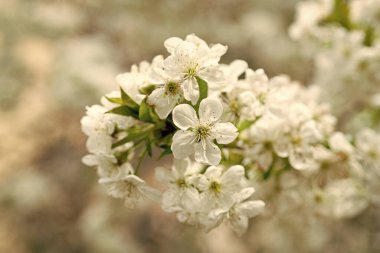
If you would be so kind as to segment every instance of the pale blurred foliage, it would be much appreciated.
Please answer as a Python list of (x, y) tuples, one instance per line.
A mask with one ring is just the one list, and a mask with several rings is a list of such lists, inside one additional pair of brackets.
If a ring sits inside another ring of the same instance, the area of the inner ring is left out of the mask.
[[(150, 60), (155, 54), (164, 53), (163, 42), (166, 38), (194, 33), (208, 41), (227, 44), (230, 48), (223, 62), (242, 57), (254, 68), (263, 67), (269, 75), (286, 73), (299, 80), (308, 81), (311, 64), (305, 59), (286, 35), (288, 25), (292, 22), (294, 5), (297, 0), (234, 0), (183, 0), (146, 0), (142, 1), (126, 0), (60, 0), (0, 0), (0, 162), (0, 252), (24, 253), (37, 252), (132, 252), (218, 252), (241, 253), (256, 250), (263, 252), (279, 252), (278, 245), (293, 244), (292, 248), (304, 252), (304, 248), (296, 245), (298, 238), (307, 238), (293, 228), (307, 224), (302, 222), (290, 228), (288, 237), (284, 237), (292, 223), (283, 221), (283, 226), (266, 231), (272, 221), (264, 218), (251, 226), (252, 231), (240, 239), (227, 229), (221, 228), (208, 234), (178, 223), (174, 217), (163, 213), (158, 206), (146, 206), (134, 211), (126, 210), (120, 201), (115, 201), (105, 196), (104, 191), (97, 183), (95, 171), (82, 165), (81, 158), (85, 153), (85, 138), (80, 129), (79, 121), (84, 112), (84, 106), (96, 103), (101, 95), (115, 88), (114, 77), (119, 72), (127, 71), (131, 64), (144, 60)], [(311, 226), (309, 240), (326, 240), (323, 228)], [(354, 229), (358, 226), (353, 220), (353, 225), (344, 225), (345, 232), (353, 235), (343, 238), (367, 237)], [(350, 246), (349, 241), (342, 241), (338, 238), (331, 252), (346, 244), (345, 248), (353, 250), (367, 247)], [(266, 233), (278, 231), (278, 243), (274, 244), (266, 239)], [(145, 161), (145, 173), (149, 176), (153, 172), (152, 163)]]

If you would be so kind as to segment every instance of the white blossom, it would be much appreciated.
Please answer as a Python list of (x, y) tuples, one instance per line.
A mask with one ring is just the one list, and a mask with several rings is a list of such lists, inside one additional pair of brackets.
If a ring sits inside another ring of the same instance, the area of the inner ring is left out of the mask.
[(226, 220), (233, 230), (239, 235), (245, 233), (248, 227), (248, 219), (254, 217), (263, 212), (265, 205), (264, 201), (258, 200), (246, 200), (250, 198), (255, 191), (253, 188), (249, 187), (243, 189), (237, 193), (234, 199), (234, 204), (228, 209), (215, 209), (210, 215), (211, 218), (219, 221)]
[(99, 183), (105, 186), (109, 195), (116, 198), (120, 198), (124, 200), (125, 206), (129, 208), (134, 208), (138, 203), (142, 201), (143, 198), (147, 198), (155, 201), (159, 201), (161, 197), (159, 191), (153, 188), (146, 185), (145, 181), (138, 177), (134, 175), (128, 175), (124, 176), (110, 178), (106, 177), (99, 180)]
[(201, 101), (199, 109), (199, 119), (193, 107), (187, 104), (181, 104), (174, 108), (173, 113), (173, 122), (180, 130), (176, 132), (173, 138), (172, 149), (174, 157), (178, 159), (183, 159), (194, 153), (196, 162), (199, 162), (213, 165), (217, 165), (221, 159), (221, 152), (218, 146), (212, 142), (215, 140), (220, 144), (227, 144), (232, 142), (238, 135), (236, 127), (231, 123), (222, 123), (218, 122), (223, 112), (223, 108), (221, 103), (218, 99), (209, 97)]
[(202, 196), (204, 199), (204, 204), (210, 207), (208, 209), (220, 208), (222, 209), (230, 207), (234, 200), (234, 193), (240, 189), (241, 189), (244, 177), (244, 169), (241, 165), (237, 165), (229, 168), (223, 174), (223, 168), (215, 166), (210, 166), (199, 180), (197, 186), (202, 192)]
[(218, 68), (218, 63), (221, 56), (225, 54), (227, 47), (220, 44), (216, 44), (210, 47), (206, 43), (206, 42), (194, 35), (188, 35), (185, 40), (176, 37), (170, 38), (165, 41), (165, 46), (171, 55), (164, 60), (164, 69), (166, 73), (170, 78), (175, 80), (180, 79), (182, 82), (185, 99), (190, 100), (194, 105), (198, 101), (199, 95), (198, 85), (196, 77), (198, 77), (208, 82), (208, 86), (218, 85), (224, 81), (224, 76), (223, 71)]

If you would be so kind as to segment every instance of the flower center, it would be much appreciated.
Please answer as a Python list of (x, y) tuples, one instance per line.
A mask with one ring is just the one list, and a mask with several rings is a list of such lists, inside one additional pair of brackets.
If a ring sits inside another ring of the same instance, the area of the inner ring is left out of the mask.
[(180, 84), (171, 81), (165, 84), (165, 92), (167, 95), (171, 95), (173, 96), (179, 94), (181, 90)]
[(237, 99), (234, 99), (230, 101), (229, 106), (231, 111), (233, 115), (239, 116), (240, 108), (240, 107), (239, 103)]
[(183, 188), (187, 187), (186, 181), (182, 178), (181, 178), (177, 180), (176, 183), (179, 188)]
[(211, 182), (211, 183), (209, 187), (209, 190), (215, 193), (220, 193), (221, 191), (221, 184), (215, 181)]
[(206, 125), (200, 125), (194, 129), (194, 131), (196, 134), (196, 141), (199, 142), (204, 139), (208, 137), (210, 134), (210, 126)]
[(190, 64), (192, 65), (188, 67), (185, 73), (185, 79), (192, 78), (196, 76), (198, 67), (198, 64)]

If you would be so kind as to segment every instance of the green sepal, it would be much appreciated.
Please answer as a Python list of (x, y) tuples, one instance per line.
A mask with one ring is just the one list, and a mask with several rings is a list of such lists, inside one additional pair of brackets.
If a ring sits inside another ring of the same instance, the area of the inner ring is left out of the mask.
[(256, 120), (244, 120), (240, 122), (238, 126), (238, 131), (241, 132), (245, 130), (251, 126), (255, 121)]
[(118, 165), (121, 165), (128, 161), (129, 154), (129, 150), (121, 152), (119, 152), (115, 153), (115, 156), (117, 160)]
[(346, 0), (335, 0), (335, 3), (332, 11), (330, 15), (320, 22), (321, 25), (328, 24), (339, 24), (348, 30), (352, 30), (352, 26), (350, 18), (350, 11), (348, 3)]
[(162, 144), (164, 145), (160, 145), (160, 148), (164, 149), (163, 150), (159, 156), (159, 160), (160, 159), (167, 155), (172, 154), (171, 146), (166, 144)]
[(107, 113), (112, 113), (125, 116), (130, 116), (136, 118), (137, 118), (137, 111), (125, 105), (120, 105), (122, 106), (116, 107), (108, 111)]
[(114, 97), (114, 98), (109, 97), (105, 96), (106, 99), (110, 102), (116, 104), (123, 105), (123, 102), (121, 98)]
[(145, 98), (140, 105), (138, 117), (141, 121), (147, 122), (151, 122), (152, 124), (153, 120), (150, 112), (151, 108), (147, 103)]
[(152, 158), (152, 147), (150, 138), (146, 138), (145, 142), (146, 150), (150, 158), (151, 156)]
[(198, 83), (199, 93), (199, 97), (196, 105), (195, 106), (196, 109), (198, 109), (200, 104), (203, 99), (207, 98), (208, 94), (208, 85), (206, 81), (198, 77), (196, 77), (197, 83)]
[(150, 95), (156, 88), (156, 85), (152, 84), (142, 87), (139, 91), (143, 94), (146, 95)]
[(122, 102), (122, 104), (127, 106), (129, 107), (137, 110), (139, 107), (139, 105), (125, 92), (124, 91), (121, 87), (120, 89)]
[(119, 146), (132, 141), (135, 142), (144, 138), (149, 134), (148, 131), (144, 131), (140, 129), (142, 128), (137, 127), (139, 128), (129, 128), (127, 131), (127, 136), (118, 141), (113, 144), (112, 143), (112, 148), (115, 148)]
[(228, 156), (229, 158), (229, 163), (234, 164), (241, 164), (243, 161), (244, 157), (241, 153), (230, 151)]

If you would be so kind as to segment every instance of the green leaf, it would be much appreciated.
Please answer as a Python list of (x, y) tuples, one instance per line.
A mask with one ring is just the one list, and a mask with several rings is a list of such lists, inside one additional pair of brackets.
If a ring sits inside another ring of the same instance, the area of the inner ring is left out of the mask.
[(152, 149), (151, 142), (150, 138), (147, 138), (145, 142), (146, 146), (147, 154), (148, 152), (149, 157), (152, 157)]
[(250, 127), (255, 121), (253, 120), (245, 120), (241, 122), (240, 122), (238, 126), (238, 131), (241, 132)]
[(130, 116), (136, 118), (138, 116), (136, 111), (125, 105), (123, 105), (118, 107), (117, 107), (110, 110), (106, 113), (112, 113), (125, 116)]
[(165, 156), (171, 154), (172, 154), (171, 146), (169, 145), (160, 145), (161, 148), (164, 149), (160, 155), (159, 158), (160, 159)]
[(367, 46), (372, 46), (373, 43), (375, 39), (376, 35), (374, 29), (371, 27), (367, 27), (369, 28), (366, 28), (365, 32), (364, 45)]
[(273, 163), (272, 166), (270, 168), (263, 172), (263, 179), (265, 180), (269, 179), (273, 171), (274, 165), (273, 167)]
[(127, 106), (134, 109), (138, 109), (139, 105), (131, 98), (130, 97), (127, 93), (126, 94), (122, 88), (120, 88), (122, 103)]
[(244, 158), (244, 157), (241, 153), (235, 152), (234, 152), (231, 150), (229, 154), (229, 162), (232, 164), (241, 164)]
[(151, 114), (150, 111), (151, 107), (147, 104), (146, 99), (144, 99), (141, 104), (139, 110), (139, 114), (138, 116), (141, 121), (148, 122), (153, 122), (153, 121), (150, 114)]
[(208, 85), (206, 81), (198, 77), (196, 77), (198, 85), (199, 91), (199, 98), (195, 107), (197, 109), (198, 109), (201, 101), (208, 96)]
[(123, 102), (121, 98), (112, 98), (105, 96), (105, 97), (109, 102), (121, 105), (123, 105)]
[(115, 153), (115, 156), (117, 160), (117, 163), (120, 165), (124, 164), (127, 160), (128, 162), (129, 150), (121, 152), (119, 152)]
[(149, 95), (155, 90), (156, 86), (157, 85), (151, 84), (143, 87), (139, 90), (142, 94)]
[(350, 12), (349, 8), (348, 1), (344, 0), (335, 0), (334, 8), (333, 9), (331, 14), (323, 20), (321, 22), (322, 25), (327, 24), (339, 24), (348, 30), (351, 30), (352, 26), (350, 19)]
[(115, 148), (126, 143), (131, 142), (131, 141), (136, 142), (144, 138), (148, 135), (148, 131), (142, 131), (141, 128), (131, 128), (127, 130), (127, 136), (120, 140), (112, 144), (112, 148)]

